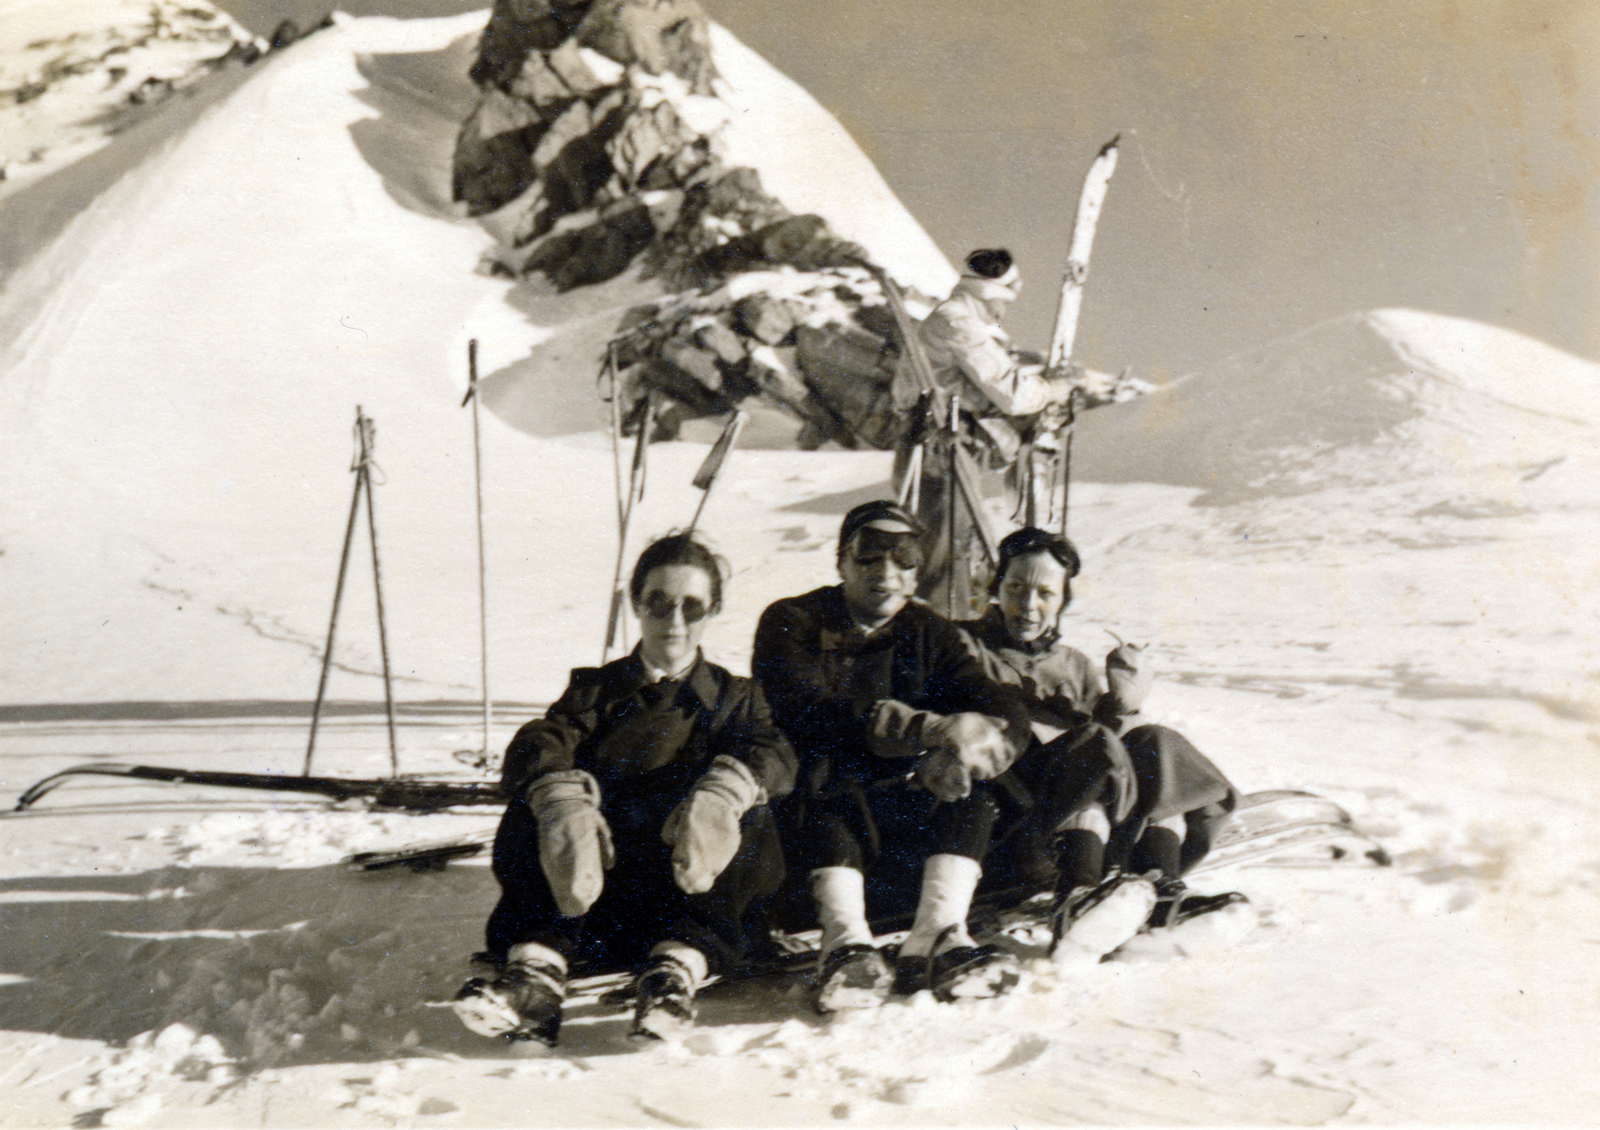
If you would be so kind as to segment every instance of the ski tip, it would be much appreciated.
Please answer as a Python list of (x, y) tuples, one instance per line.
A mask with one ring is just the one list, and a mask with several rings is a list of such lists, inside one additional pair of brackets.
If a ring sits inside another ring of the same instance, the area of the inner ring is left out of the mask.
[(1100, 150), (1098, 156), (1103, 156), (1115, 149), (1119, 144), (1121, 135), (1120, 130), (1114, 137), (1104, 144)]

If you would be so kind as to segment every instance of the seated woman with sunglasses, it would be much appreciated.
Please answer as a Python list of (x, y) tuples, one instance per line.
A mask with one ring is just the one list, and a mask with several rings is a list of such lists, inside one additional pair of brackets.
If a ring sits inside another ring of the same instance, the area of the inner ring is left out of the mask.
[(1037, 806), (996, 851), (998, 863), (1024, 882), (1056, 873), (1053, 957), (1101, 957), (1144, 926), (1168, 926), (1245, 900), (1239, 893), (1201, 894), (1188, 890), (1180, 876), (1205, 856), (1217, 826), (1236, 805), (1238, 794), (1222, 772), (1181, 734), (1164, 727), (1141, 723), (1140, 710), (1153, 682), (1140, 646), (1121, 643), (1105, 657), (1106, 683), (1084, 654), (1059, 642), (1059, 620), (1071, 600), (1071, 580), (1080, 570), (1079, 555), (1066, 538), (1029, 526), (1002, 539), (991, 595), (996, 599), (981, 619), (963, 622), (993, 677), (1021, 687), (1030, 698), (1035, 730), (1042, 742), (1019, 759), (1011, 775), (1033, 793)]
[(501, 963), (497, 977), (468, 981), (454, 1003), (461, 1020), (478, 1034), (556, 1043), (568, 970), (575, 961), (637, 968), (633, 1036), (650, 1039), (678, 1034), (694, 1022), (696, 989), (709, 974), (737, 965), (765, 931), (747, 919), (752, 900), (776, 890), (784, 876), (781, 847), (766, 803), (789, 792), (795, 780), (796, 755), (773, 723), (759, 688), (703, 658), (698, 647), (708, 617), (721, 609), (722, 571), (715, 555), (688, 534), (656, 540), (639, 557), (628, 590), (642, 630), (635, 652), (603, 667), (574, 669), (569, 686), (545, 717), (522, 726), (508, 747), (501, 778), (510, 802), (494, 842), (493, 870), (503, 893), (487, 924), (488, 952)]
[[(893, 501), (876, 501), (853, 508), (842, 523), (836, 560), (843, 583), (775, 602), (762, 614), (756, 631), (752, 666), (778, 721), (802, 757), (804, 789), (792, 797), (785, 829), (793, 863), (804, 866), (823, 937), (813, 1004), (822, 1012), (879, 1005), (891, 992), (909, 994), (926, 987), (943, 1000), (997, 995), (1018, 982), (1015, 959), (991, 946), (977, 946), (967, 929), (968, 914), (999, 808), (994, 783), (1031, 739), (1026, 701), (1017, 688), (990, 678), (956, 627), (913, 598), (921, 559), (918, 521)], [(875, 917), (914, 908), (915, 918), (892, 968), (875, 944), (868, 916), (869, 895)]]

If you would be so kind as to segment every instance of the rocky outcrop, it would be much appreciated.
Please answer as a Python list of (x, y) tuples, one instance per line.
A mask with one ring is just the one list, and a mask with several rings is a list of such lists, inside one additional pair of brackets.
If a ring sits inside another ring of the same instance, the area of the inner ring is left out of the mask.
[(759, 396), (788, 410), (804, 423), (798, 443), (889, 448), (902, 427), (890, 407), (889, 387), (902, 355), (898, 330), (863, 248), (836, 235), (820, 215), (794, 214), (763, 187), (760, 169), (730, 163), (723, 144), (731, 106), (720, 94), (707, 17), (693, 0), (497, 0), (471, 74), (482, 92), (458, 139), (454, 167), (454, 195), (500, 242), (490, 269), (515, 276), (541, 276), (560, 291), (602, 283), (631, 271), (658, 282), (668, 297), (627, 313), (612, 343), (629, 429), (641, 418), (646, 394), (658, 397), (657, 437), (671, 438), (685, 419), (728, 412), (746, 397)]
[(763, 189), (759, 170), (727, 164), (717, 141), (729, 110), (717, 93), (706, 15), (693, 0), (602, 0), (568, 5), (555, 0), (499, 0), (483, 36), (472, 76), (482, 89), (478, 104), (462, 129), (455, 154), (455, 195), (500, 241), (493, 269), (518, 275), (541, 275), (561, 291), (603, 282), (631, 269), (658, 280), (671, 297), (629, 313), (613, 342), (629, 422), (638, 420), (646, 393), (658, 394), (657, 436), (672, 436), (686, 418), (724, 413), (748, 396), (765, 396), (805, 422), (802, 442), (884, 446), (895, 438), (886, 394), (899, 351), (876, 282), (860, 267), (866, 252), (834, 235), (818, 215), (794, 215)]

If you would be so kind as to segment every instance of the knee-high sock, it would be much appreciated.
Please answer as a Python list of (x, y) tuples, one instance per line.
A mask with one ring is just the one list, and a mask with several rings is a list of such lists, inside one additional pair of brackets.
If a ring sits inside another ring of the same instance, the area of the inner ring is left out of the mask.
[(1060, 834), (1061, 845), (1058, 861), (1060, 872), (1058, 890), (1064, 893), (1078, 888), (1093, 887), (1099, 884), (1104, 875), (1105, 838), (1093, 831), (1081, 829), (1070, 829)]
[(809, 886), (823, 932), (821, 950), (824, 957), (838, 946), (850, 944), (873, 944), (873, 935), (866, 919), (863, 873), (855, 868), (840, 866), (831, 866), (811, 870), (809, 878)]
[(1146, 830), (1139, 843), (1139, 853), (1148, 866), (1159, 869), (1163, 878), (1177, 879), (1181, 870), (1181, 834), (1163, 825), (1154, 825)]
[[(911, 931), (899, 950), (906, 956), (930, 956), (937, 942), (941, 952), (959, 946), (975, 945), (967, 929), (966, 922), (977, 883), (981, 875), (981, 865), (973, 858), (952, 854), (937, 854), (928, 858), (924, 865), (919, 902)], [(951, 927), (956, 928), (940, 942), (940, 936)]]

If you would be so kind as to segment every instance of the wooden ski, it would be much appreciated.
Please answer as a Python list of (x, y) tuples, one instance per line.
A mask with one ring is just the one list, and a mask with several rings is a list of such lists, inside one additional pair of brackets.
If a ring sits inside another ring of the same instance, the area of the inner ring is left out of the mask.
[[(1069, 371), (1098, 220), (1110, 180), (1117, 163), (1120, 133), (1103, 146), (1087, 173), (1081, 191), (1067, 265), (1062, 280), (1057, 316), (1052, 336), (1047, 371), (1060, 375)], [(1064, 537), (1066, 533), (1070, 487), (1070, 467), (1076, 393), (1067, 402), (1066, 419), (1061, 431), (1059, 455), (1044, 461), (1044, 467), (1036, 466), (1032, 450), (1023, 453), (1029, 461), (1023, 481), (1027, 494), (1024, 501), (1026, 521), (1033, 526), (1049, 521), (1038, 512), (1041, 494), (1048, 504), (1045, 509), (1054, 509), (1054, 482), (1040, 486), (1033, 481), (1037, 473), (1060, 479), (1059, 527)], [(1059, 476), (1054, 475), (1052, 464), (1059, 465)]]
[(1097, 224), (1110, 180), (1117, 162), (1120, 133), (1102, 147), (1085, 178), (1080, 195), (1073, 236), (1061, 287), (1059, 304), (1048, 360), (1051, 370), (1062, 370), (1070, 363)]
[(75, 775), (112, 776), (152, 781), (278, 792), (314, 793), (333, 800), (366, 799), (376, 807), (428, 812), (459, 805), (503, 806), (507, 800), (497, 784), (482, 782), (455, 782), (402, 778), (374, 779), (333, 778), (189, 769), (97, 762), (68, 768), (36, 783), (20, 796), (14, 811), (22, 811)]

